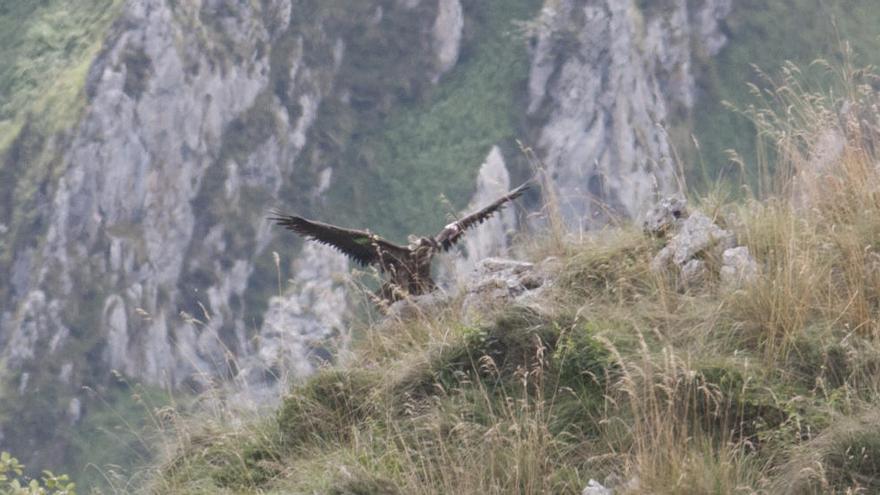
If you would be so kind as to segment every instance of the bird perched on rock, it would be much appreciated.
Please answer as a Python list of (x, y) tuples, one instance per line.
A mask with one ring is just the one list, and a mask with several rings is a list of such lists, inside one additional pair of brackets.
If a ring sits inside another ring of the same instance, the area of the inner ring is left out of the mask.
[(389, 273), (389, 277), (380, 290), (379, 295), (384, 301), (392, 302), (407, 294), (418, 295), (427, 293), (435, 289), (436, 285), (431, 276), (431, 261), (438, 252), (450, 250), (468, 229), (480, 224), (504, 207), (506, 203), (519, 197), (529, 188), (528, 184), (523, 184), (483, 208), (447, 225), (434, 237), (420, 237), (410, 236), (410, 243), (405, 247), (386, 240), (366, 230), (353, 230), (303, 218), (275, 212), (270, 220), (309, 239), (334, 247), (363, 266), (372, 265), (377, 267), (381, 273)]

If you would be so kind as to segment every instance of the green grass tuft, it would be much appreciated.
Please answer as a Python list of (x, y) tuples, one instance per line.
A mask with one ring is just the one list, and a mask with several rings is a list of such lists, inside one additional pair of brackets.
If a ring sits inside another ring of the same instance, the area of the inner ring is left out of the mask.
[(296, 388), (290, 396), (286, 397), (278, 415), (278, 422), (284, 443), (290, 449), (310, 442), (321, 441), (340, 443), (349, 439), (353, 429), (372, 415), (375, 404), (374, 399), (378, 378), (375, 373), (358, 370), (325, 370), (310, 379), (305, 385)]
[(378, 478), (370, 478), (366, 479), (360, 479), (345, 481), (329, 489), (328, 495), (396, 495), (402, 493), (395, 484), (389, 481)]

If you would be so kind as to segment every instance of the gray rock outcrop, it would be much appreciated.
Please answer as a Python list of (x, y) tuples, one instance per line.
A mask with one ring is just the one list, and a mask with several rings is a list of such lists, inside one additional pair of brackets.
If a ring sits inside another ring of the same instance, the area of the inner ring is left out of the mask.
[(730, 288), (738, 288), (756, 279), (758, 275), (759, 269), (757, 262), (751, 255), (748, 248), (743, 246), (739, 246), (725, 250), (722, 256), (722, 266), (720, 272), (721, 281), (724, 286)]
[(569, 227), (578, 230), (604, 223), (612, 213), (635, 218), (656, 193), (667, 194), (676, 189), (669, 139), (665, 129), (677, 109), (687, 112), (695, 103), (696, 85), (692, 71), (693, 49), (697, 47), (709, 54), (716, 54), (725, 41), (717, 22), (730, 12), (731, 0), (710, 0), (699, 5), (683, 0), (664, 2), (664, 8), (636, 7), (632, 1), (608, 0), (560, 0), (547, 3), (539, 19), (529, 82), (529, 113), (537, 123), (535, 140), (557, 191), (562, 215)]
[[(550, 267), (555, 263), (555, 258), (549, 258), (538, 264), (497, 257), (492, 257), (480, 260), (464, 278), (461, 288), (461, 301), (460, 312), (465, 323), (474, 324), (481, 322), (482, 318), (493, 314), (493, 310), (515, 304), (526, 306), (540, 303), (540, 297), (552, 284)], [(411, 297), (397, 301), (389, 307), (386, 321), (404, 320), (432, 315), (439, 309), (447, 307), (455, 298), (455, 294), (439, 290), (432, 293)]]
[(581, 495), (613, 495), (613, 490), (606, 487), (594, 479), (590, 479), (587, 485), (583, 490)]
[[(516, 209), (521, 207), (515, 202), (508, 205), (487, 221), (469, 231), (460, 243), (465, 253), (455, 256), (455, 272), (458, 279), (470, 272), (479, 261), (489, 257), (502, 255), (509, 248), (511, 235), (516, 230)], [(468, 206), (461, 214), (466, 214), (486, 206), (508, 192), (512, 187), (510, 176), (500, 149), (495, 145), (478, 171), (476, 190)]]
[[(106, 295), (103, 302), (103, 331), (108, 336), (107, 361), (128, 375), (156, 383), (178, 383), (192, 375), (223, 369), (227, 347), (239, 353), (247, 348), (241, 316), (228, 309), (231, 298), (243, 298), (253, 268), (250, 256), (232, 252), (230, 226), (206, 220), (200, 195), (216, 194), (235, 204), (246, 181), (237, 181), (236, 171), (248, 163), (216, 162), (228, 125), (253, 106), (269, 82), (269, 59), (259, 51), (283, 25), (266, 26), (257, 7), (242, 7), (237, 17), (218, 15), (218, 24), (198, 31), (184, 22), (201, 14), (195, 4), (145, 0), (128, 4), (100, 59), (95, 62), (89, 77), (90, 108), (73, 138), (55, 194), (45, 242), (30, 290), (45, 290), (49, 299), (63, 305), (85, 304), (76, 297), (83, 282), (99, 287)], [(235, 71), (222, 68), (228, 61), (216, 58), (209, 49), (217, 36), (229, 37), (243, 55)], [(289, 124), (281, 106), (266, 95), (267, 116), (289, 126), (292, 137), (297, 127), (307, 126), (308, 114)], [(268, 199), (277, 194), (280, 175), (286, 171), (269, 169), (250, 180), (263, 186)], [(296, 140), (291, 137), (269, 162), (279, 167), (296, 154)], [(225, 169), (231, 172), (217, 190), (208, 192), (210, 172)], [(203, 274), (205, 282), (193, 286), (182, 281), (190, 274)], [(255, 232), (254, 247), (259, 252), (268, 232)], [(267, 2), (267, 8), (284, 11), (290, 2)], [(222, 9), (222, 2), (208, 2), (203, 9)], [(319, 100), (321, 95), (304, 91), (303, 98)], [(41, 339), (51, 338), (60, 329), (48, 329)], [(15, 336), (17, 328), (3, 329)]]
[(478, 322), (480, 318), (490, 313), (490, 309), (516, 302), (527, 305), (530, 298), (534, 298), (550, 285), (548, 273), (543, 265), (501, 258), (487, 258), (478, 263), (469, 278), (465, 288), (461, 311), (465, 322), (472, 323)]
[(435, 46), (437, 74), (433, 77), (433, 81), (437, 82), (441, 76), (455, 66), (459, 56), (464, 25), (464, 14), (460, 0), (438, 0), (438, 13), (433, 28), (433, 34)]
[(331, 338), (344, 337), (347, 333), (345, 323), (349, 311), (346, 286), (349, 269), (347, 257), (331, 248), (315, 243), (307, 243), (295, 262), (295, 274), (286, 293), (271, 298), (261, 327), (256, 337), (256, 354), (244, 358), (241, 375), (252, 386), (264, 382), (288, 384), (295, 379), (310, 374), (316, 365), (328, 360), (330, 353), (325, 350)]
[(650, 235), (665, 237), (667, 243), (654, 257), (651, 262), (651, 268), (656, 271), (674, 270), (684, 286), (698, 286), (708, 281), (713, 269), (725, 288), (735, 289), (753, 280), (758, 274), (758, 265), (745, 246), (736, 246), (736, 236), (731, 232), (720, 227), (711, 219), (700, 211), (688, 214), (685, 201), (679, 197), (672, 197), (663, 200), (651, 210), (645, 221), (645, 232)]
[[(92, 64), (85, 87), (90, 103), (62, 156), (48, 209), (37, 213), (45, 225), (44, 241), (29, 243), (12, 257), (11, 299), (0, 317), (0, 340), (10, 343), (0, 350), (0, 361), (13, 371), (51, 342), (63, 347), (70, 330), (95, 332), (92, 341), (101, 342), (103, 363), (75, 363), (70, 379), (91, 373), (89, 366), (105, 366), (154, 384), (205, 380), (235, 371), (230, 360), (260, 353), (251, 336), (255, 321), (264, 320), (262, 304), (254, 295), (255, 281), (273, 277), (268, 249), (274, 237), (264, 217), (299, 174), (310, 179), (295, 187), (300, 206), (318, 207), (334, 176), (332, 165), (302, 173), (297, 165), (309, 143), (308, 135), (329, 96), (344, 102), (351, 92), (333, 84), (348, 60), (345, 40), (319, 21), (294, 31), (291, 21), (300, 16), (291, 0), (270, 0), (265, 2), (134, 0), (126, 2), (98, 58)], [(439, 2), (420, 28), (428, 40), (434, 32), (434, 45), (410, 47), (416, 55), (437, 60), (436, 75), (454, 67), (460, 47), (464, 19), (458, 0)], [(319, 306), (290, 323), (320, 332), (315, 325), (340, 312)], [(322, 270), (293, 269), (290, 276), (301, 285), (326, 278)], [(293, 306), (276, 301), (269, 304), (267, 318), (280, 313)], [(389, 13), (377, 8), (378, 20)]]
[(675, 195), (663, 199), (645, 214), (643, 222), (643, 228), (645, 232), (653, 236), (664, 236), (667, 232), (678, 229), (683, 221), (689, 216), (687, 205), (687, 201), (679, 195)]
[(700, 212), (694, 212), (681, 222), (680, 228), (670, 238), (668, 243), (655, 257), (652, 261), (652, 266), (656, 269), (661, 269), (670, 263), (682, 268), (699, 255), (704, 256), (716, 255), (719, 260), (724, 250), (735, 246), (735, 236), (730, 232), (719, 227), (708, 217)]

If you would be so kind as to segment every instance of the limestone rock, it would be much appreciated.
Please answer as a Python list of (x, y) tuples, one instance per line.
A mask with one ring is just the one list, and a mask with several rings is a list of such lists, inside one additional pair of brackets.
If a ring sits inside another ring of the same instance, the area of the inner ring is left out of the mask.
[(41, 353), (38, 343), (45, 339), (49, 340), (48, 352), (55, 352), (64, 344), (69, 334), (69, 330), (64, 324), (61, 317), (62, 306), (59, 301), (50, 299), (44, 292), (38, 290), (32, 292), (28, 295), (17, 316), (7, 323), (15, 330), (4, 346), (5, 356), (9, 361), (8, 365), (13, 369), (20, 367), (24, 363)]
[[(490, 219), (467, 232), (459, 244), (464, 250), (464, 254), (456, 254), (455, 262), (455, 271), (458, 276), (465, 276), (471, 272), (478, 261), (491, 256), (503, 255), (509, 245), (510, 235), (516, 227), (516, 213), (517, 203), (513, 202), (498, 212)], [(500, 149), (495, 145), (480, 168), (477, 179), (477, 188), (468, 206), (461, 214), (467, 214), (485, 206), (508, 192), (512, 187), (509, 173)]]
[[(28, 341), (36, 334), (16, 323), (26, 310), (28, 294), (41, 293), (48, 306), (96, 305), (94, 331), (104, 336), (103, 363), (90, 363), (103, 371), (116, 368), (133, 379), (176, 386), (195, 377), (229, 374), (231, 355), (242, 357), (252, 353), (244, 299), (256, 265), (273, 237), (264, 214), (289, 177), (345, 53), (339, 39), (314, 39), (310, 46), (330, 56), (310, 59), (302, 40), (291, 37), (286, 84), (275, 86), (270, 82), (270, 43), (290, 28), (291, 0), (269, 0), (262, 2), (140, 0), (126, 3), (89, 71), (86, 87), (89, 103), (79, 124), (71, 130), (57, 170), (59, 180), (40, 215), (46, 229), (44, 241), (14, 255), (10, 283), (14, 297), (0, 317), (0, 338), (18, 342)], [(228, 152), (235, 133), (252, 127), (248, 115), (258, 115), (275, 130), (270, 135), (250, 135), (238, 141), (241, 148)], [(42, 345), (63, 335), (60, 323), (36, 336)], [(283, 90), (287, 100), (300, 104), (296, 112), (289, 111), (277, 96)], [(91, 289), (99, 300), (79, 301), (78, 297)], [(10, 347), (0, 347), (0, 362), (10, 359)], [(328, 168), (317, 175), (328, 182), (333, 172)], [(312, 191), (297, 191), (314, 202)], [(229, 208), (217, 208), (214, 198)]]
[(646, 213), (643, 223), (643, 228), (646, 233), (656, 236), (663, 236), (668, 232), (678, 230), (681, 224), (689, 215), (687, 208), (687, 201), (681, 195), (675, 195), (663, 199)]
[(488, 258), (479, 262), (474, 270), (466, 287), (462, 307), (462, 312), (466, 322), (472, 323), (478, 321), (482, 315), (492, 308), (513, 302), (534, 294), (536, 290), (547, 286), (547, 274), (531, 263), (499, 258)]
[(73, 425), (79, 423), (82, 417), (82, 412), (83, 408), (80, 399), (75, 397), (69, 401), (67, 411), (67, 418), (70, 424)]
[(345, 320), (348, 315), (347, 297), (344, 281), (348, 276), (348, 262), (345, 256), (329, 247), (314, 243), (307, 243), (295, 263), (295, 275), (291, 282), (291, 290), (282, 296), (272, 297), (257, 338), (256, 359), (249, 359), (242, 376), (265, 374), (270, 374), (269, 382), (289, 383), (291, 379), (300, 378), (310, 373), (316, 363), (326, 357), (326, 351), (320, 349), (327, 339), (345, 334)]
[(706, 55), (712, 56), (717, 55), (726, 44), (728, 40), (721, 27), (721, 21), (729, 15), (733, 8), (733, 0), (708, 0), (699, 5), (693, 13), (693, 17), (695, 21), (695, 30), (698, 36), (699, 44), (698, 46), (703, 49)]
[(433, 29), (437, 74), (433, 77), (434, 83), (455, 65), (458, 60), (464, 24), (464, 15), (460, 0), (438, 0), (438, 12)]
[(691, 259), (685, 263), (680, 268), (680, 274), (682, 282), (687, 286), (698, 286), (704, 282), (705, 282), (709, 274), (705, 261), (696, 259)]
[(552, 178), (562, 215), (567, 225), (574, 230), (587, 229), (605, 222), (612, 215), (635, 217), (656, 193), (667, 194), (675, 189), (674, 170), (668, 136), (663, 128), (678, 110), (689, 111), (694, 105), (697, 89), (692, 67), (695, 47), (704, 47), (710, 54), (719, 51), (725, 40), (718, 23), (730, 10), (730, 0), (710, 0), (703, 2), (680, 0), (665, 2), (663, 8), (637, 8), (631, 1), (609, 0), (560, 0), (546, 3), (537, 25), (530, 72), (528, 113), (538, 122), (533, 139)]
[(721, 281), (724, 286), (728, 288), (735, 289), (751, 282), (758, 276), (758, 265), (756, 261), (750, 254), (748, 247), (742, 246), (725, 250), (723, 254), (722, 267), (720, 271)]
[(102, 323), (103, 330), (107, 336), (107, 344), (104, 358), (111, 369), (126, 372), (126, 366), (129, 361), (129, 352), (128, 317), (124, 300), (120, 295), (113, 295), (108, 297), (104, 304)]
[(587, 485), (582, 492), (582, 495), (613, 495), (613, 491), (611, 489), (607, 488), (597, 481), (593, 479), (590, 479)]
[(667, 243), (652, 260), (651, 268), (658, 271), (672, 268), (677, 271), (684, 286), (697, 286), (706, 282), (711, 274), (708, 259), (718, 260), (720, 267), (718, 274), (724, 287), (735, 289), (753, 280), (758, 274), (758, 264), (750, 254), (748, 248), (743, 246), (736, 247), (736, 240), (734, 234), (718, 226), (708, 217), (699, 211), (688, 216), (683, 200), (675, 198), (667, 198), (661, 202), (648, 213), (644, 225), (646, 233), (650, 235), (664, 235), (668, 239)]
[(705, 254), (716, 254), (719, 259), (724, 250), (734, 246), (735, 240), (733, 234), (719, 227), (709, 218), (700, 212), (695, 212), (682, 222), (679, 231), (670, 239), (668, 243), (652, 260), (652, 268), (659, 270), (664, 268), (670, 263), (680, 268), (684, 266), (698, 255)]

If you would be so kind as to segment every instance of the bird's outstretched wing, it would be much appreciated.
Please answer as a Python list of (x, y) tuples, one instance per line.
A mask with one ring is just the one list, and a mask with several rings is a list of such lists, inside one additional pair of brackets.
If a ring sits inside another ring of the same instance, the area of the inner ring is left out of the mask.
[(443, 250), (449, 250), (463, 235), (466, 230), (485, 221), (502, 208), (506, 203), (515, 199), (522, 195), (529, 187), (529, 183), (524, 183), (487, 206), (481, 209), (469, 214), (461, 219), (448, 225), (435, 237), (435, 241), (442, 246)]
[(278, 212), (273, 212), (273, 217), (268, 218), (277, 224), (312, 240), (334, 247), (361, 265), (377, 264), (383, 269), (388, 266), (397, 264), (408, 253), (408, 249), (385, 240), (378, 236), (365, 231), (348, 229), (310, 220), (297, 216), (284, 215)]

